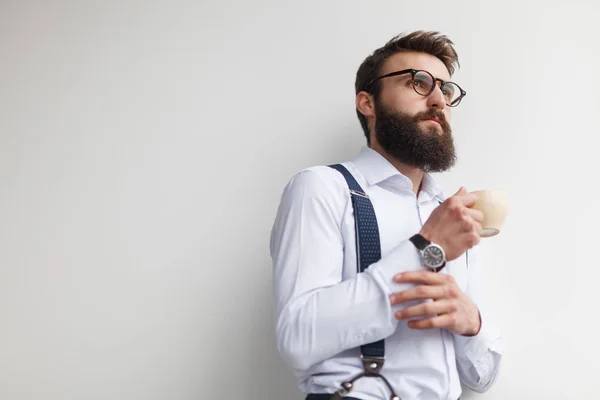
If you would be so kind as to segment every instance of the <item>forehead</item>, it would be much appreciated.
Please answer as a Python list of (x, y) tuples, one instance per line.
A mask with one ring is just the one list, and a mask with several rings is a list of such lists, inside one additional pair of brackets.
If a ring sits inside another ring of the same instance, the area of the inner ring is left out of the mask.
[(435, 77), (445, 80), (449, 80), (450, 76), (448, 71), (442, 61), (436, 57), (426, 53), (416, 52), (400, 52), (389, 57), (382, 66), (381, 75), (396, 71), (412, 68), (425, 70), (431, 73)]

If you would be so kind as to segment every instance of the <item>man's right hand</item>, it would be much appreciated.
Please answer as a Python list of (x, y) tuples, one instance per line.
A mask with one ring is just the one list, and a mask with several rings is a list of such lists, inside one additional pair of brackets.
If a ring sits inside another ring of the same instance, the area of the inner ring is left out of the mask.
[(468, 193), (464, 187), (461, 187), (457, 193), (445, 201), (439, 206), (432, 213), (421, 229), (420, 234), (428, 240), (441, 246), (444, 250), (448, 261), (456, 259), (466, 251), (479, 243), (484, 215), (481, 211), (471, 208), (477, 199), (477, 195), (473, 193)]

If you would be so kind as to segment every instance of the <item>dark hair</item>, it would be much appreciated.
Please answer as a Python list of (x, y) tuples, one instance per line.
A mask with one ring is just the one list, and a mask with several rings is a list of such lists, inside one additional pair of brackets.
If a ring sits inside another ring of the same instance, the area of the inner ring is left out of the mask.
[[(394, 37), (390, 40), (382, 47), (376, 50), (362, 62), (357, 72), (355, 84), (355, 90), (357, 95), (360, 91), (366, 91), (372, 94), (377, 99), (381, 89), (381, 81), (376, 81), (367, 89), (367, 84), (373, 79), (377, 78), (381, 73), (381, 69), (385, 61), (391, 56), (397, 53), (410, 51), (423, 52), (434, 56), (442, 61), (451, 75), (455, 72), (455, 65), (460, 66), (457, 53), (453, 47), (453, 42), (444, 35), (437, 32), (428, 32), (419, 30), (408, 34), (401, 34)], [(357, 109), (357, 115), (367, 139), (367, 143), (370, 143), (369, 132), (366, 117)]]

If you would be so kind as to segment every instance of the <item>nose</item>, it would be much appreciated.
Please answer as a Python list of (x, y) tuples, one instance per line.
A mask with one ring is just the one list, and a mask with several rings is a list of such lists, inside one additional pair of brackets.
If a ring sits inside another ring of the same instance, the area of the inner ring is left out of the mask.
[(436, 108), (442, 111), (446, 106), (446, 101), (442, 91), (440, 85), (436, 83), (434, 89), (427, 98), (427, 103), (428, 107), (432, 108)]

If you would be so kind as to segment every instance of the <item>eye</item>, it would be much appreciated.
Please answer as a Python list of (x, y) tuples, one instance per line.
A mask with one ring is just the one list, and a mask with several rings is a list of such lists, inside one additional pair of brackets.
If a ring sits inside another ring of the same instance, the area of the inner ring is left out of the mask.
[(445, 97), (448, 104), (453, 104), (459, 99), (461, 95), (461, 91), (459, 87), (455, 84), (451, 82), (447, 82), (441, 87), (444, 97)]
[(447, 87), (450, 85), (447, 85), (443, 87), (442, 90), (443, 95), (450, 98), (454, 97), (454, 94), (455, 92), (452, 87)]
[(413, 86), (422, 88), (426, 87), (426, 83), (422, 80), (418, 78), (415, 78), (413, 81)]

